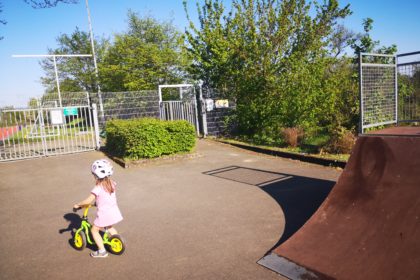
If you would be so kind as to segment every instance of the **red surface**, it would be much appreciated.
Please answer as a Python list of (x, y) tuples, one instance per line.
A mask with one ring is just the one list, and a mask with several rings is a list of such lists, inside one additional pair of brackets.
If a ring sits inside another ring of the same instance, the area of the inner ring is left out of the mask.
[(377, 136), (360, 136), (359, 137), (346, 167), (333, 190), (318, 210), (304, 226), (288, 240), (272, 252), (310, 270), (318, 272), (331, 278), (346, 279), (420, 279), (420, 137)]
[(8, 127), (0, 128), (0, 140), (6, 139), (11, 136), (19, 130), (19, 127), (17, 126), (13, 126), (15, 127)]
[(388, 128), (380, 130), (369, 132), (369, 134), (373, 134), (390, 135), (399, 135), (416, 136), (420, 136), (420, 127), (390, 127), (392, 128)]

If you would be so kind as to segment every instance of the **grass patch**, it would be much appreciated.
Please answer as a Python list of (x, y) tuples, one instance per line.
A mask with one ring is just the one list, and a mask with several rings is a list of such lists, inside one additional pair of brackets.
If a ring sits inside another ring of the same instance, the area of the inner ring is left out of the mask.
[(326, 143), (322, 141), (328, 141), (328, 138), (322, 137), (314, 137), (311, 142), (310, 140), (301, 146), (292, 148), (290, 147), (278, 147), (266, 145), (257, 144), (250, 142), (241, 140), (226, 138), (218, 138), (223, 142), (261, 148), (269, 150), (282, 152), (294, 154), (299, 155), (307, 155), (318, 158), (323, 159), (337, 161), (347, 162), (350, 155), (348, 154), (333, 154), (324, 152), (314, 143)]

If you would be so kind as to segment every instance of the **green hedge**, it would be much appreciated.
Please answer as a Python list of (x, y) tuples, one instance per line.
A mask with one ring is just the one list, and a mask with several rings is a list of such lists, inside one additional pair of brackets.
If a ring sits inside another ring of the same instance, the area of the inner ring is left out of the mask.
[(186, 121), (164, 121), (152, 118), (141, 118), (143, 119), (123, 120), (112, 120), (107, 122), (106, 127), (106, 136), (107, 134), (106, 146), (107, 150), (118, 156), (131, 159), (150, 158), (182, 152), (189, 152), (195, 147), (195, 129), (191, 124)]

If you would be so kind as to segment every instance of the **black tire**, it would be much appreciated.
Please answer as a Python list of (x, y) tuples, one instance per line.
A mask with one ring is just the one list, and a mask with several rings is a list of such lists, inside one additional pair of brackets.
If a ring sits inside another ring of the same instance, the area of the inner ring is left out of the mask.
[(75, 249), (80, 251), (84, 249), (85, 248), (87, 243), (86, 240), (86, 235), (84, 231), (79, 231), (78, 233), (74, 233), (73, 240), (72, 239), (72, 244)]
[(123, 238), (119, 235), (117, 234), (109, 237), (108, 240), (110, 244), (105, 244), (109, 252), (116, 255), (120, 255), (124, 253), (125, 249), (125, 242)]

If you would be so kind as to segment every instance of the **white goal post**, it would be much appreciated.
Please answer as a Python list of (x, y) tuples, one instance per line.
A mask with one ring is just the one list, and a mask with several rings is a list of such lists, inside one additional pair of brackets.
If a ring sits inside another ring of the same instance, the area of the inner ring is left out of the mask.
[(159, 102), (162, 102), (162, 89), (165, 88), (178, 88), (179, 90), (180, 101), (183, 97), (183, 88), (193, 88), (193, 92), (195, 92), (195, 88), (193, 84), (173, 84), (171, 85), (159, 85), (158, 88), (159, 98)]
[(13, 58), (53, 58), (54, 68), (58, 94), (60, 107), (62, 107), (62, 103), (61, 96), (60, 87), (57, 68), (56, 57), (92, 57), (92, 55), (90, 54), (42, 54), (38, 55), (12, 55)]

